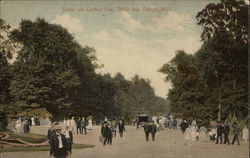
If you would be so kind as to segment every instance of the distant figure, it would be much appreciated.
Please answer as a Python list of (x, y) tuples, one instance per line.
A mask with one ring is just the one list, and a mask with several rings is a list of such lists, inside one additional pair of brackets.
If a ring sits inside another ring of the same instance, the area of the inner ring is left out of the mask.
[(178, 119), (174, 118), (173, 123), (173, 129), (176, 130), (177, 128), (177, 120)]
[(83, 134), (83, 130), (85, 134), (87, 134), (86, 129), (87, 123), (84, 116), (83, 118), (82, 116), (81, 125), (81, 129), (82, 127), (81, 131), (82, 133), (80, 134)]
[(33, 117), (35, 116), (31, 117), (32, 126), (35, 126), (36, 125), (35, 121), (35, 117)]
[(107, 126), (108, 127), (107, 130), (108, 130), (107, 133), (107, 144), (112, 145), (112, 124), (110, 121)]
[(248, 143), (249, 139), (249, 131), (247, 127), (248, 126), (245, 126), (242, 131), (243, 135), (243, 141), (245, 141), (245, 143)]
[(108, 127), (108, 123), (105, 121), (104, 120), (103, 126), (101, 128), (101, 133), (104, 138), (104, 140), (103, 145), (110, 144), (111, 146), (112, 142), (112, 138), (110, 140), (110, 137), (112, 137), (112, 134), (110, 127)]
[(77, 134), (82, 134), (81, 120), (79, 117), (78, 120), (76, 122), (76, 129), (77, 127), (76, 131), (77, 129)]
[(151, 128), (153, 127), (148, 124), (150, 123), (145, 123), (144, 125), (144, 129), (146, 141), (150, 140), (149, 139), (149, 133), (150, 133), (152, 129)]
[(136, 130), (139, 130), (140, 128), (140, 122), (138, 118), (135, 120)]
[(207, 131), (206, 127), (202, 125), (199, 130), (199, 141), (200, 141), (202, 142), (207, 141), (207, 133), (206, 135)]
[(224, 124), (224, 144), (228, 143), (226, 144), (230, 145), (229, 135), (230, 131), (230, 127), (228, 125), (226, 121)]
[(115, 119), (113, 119), (111, 126), (112, 132), (114, 137), (116, 137), (117, 124)]
[(154, 122), (153, 120), (151, 125), (151, 127), (152, 125), (151, 130), (150, 132), (152, 136), (152, 140), (155, 141), (155, 134), (157, 131), (157, 127), (155, 123)]
[(92, 120), (91, 117), (88, 121), (88, 124), (87, 129), (92, 130), (93, 128)]
[(221, 123), (222, 122), (218, 122), (217, 133), (216, 143), (217, 145), (220, 138), (220, 144), (222, 144), (222, 136), (224, 129), (224, 128)]
[(68, 127), (72, 127), (70, 129), (72, 132), (73, 133), (75, 134), (76, 126), (75, 118), (73, 116), (70, 121), (70, 126)]
[(191, 133), (191, 141), (193, 141), (193, 143), (196, 139), (196, 137), (197, 125), (195, 121), (192, 121), (192, 123), (190, 127)]
[(234, 145), (235, 139), (237, 142), (239, 146), (240, 144), (238, 135), (239, 133), (239, 129), (236, 122), (233, 124), (233, 130), (234, 136), (232, 141), (232, 145)]
[(67, 143), (66, 149), (69, 155), (70, 154), (72, 153), (73, 136), (72, 131), (70, 131), (68, 126), (65, 127), (66, 130), (64, 131), (64, 135), (66, 139), (66, 145)]
[(21, 123), (20, 119), (17, 119), (15, 126), (15, 133), (21, 133)]
[(54, 128), (55, 132), (56, 133), (52, 134), (51, 139), (51, 149), (52, 155), (56, 158), (66, 158), (67, 154), (67, 144), (65, 136), (62, 134), (61, 133), (61, 129), (59, 128)]
[(211, 130), (212, 138), (213, 143), (216, 139), (217, 130), (214, 126)]
[(184, 145), (190, 145), (191, 143), (190, 139), (191, 141), (191, 131), (190, 126), (188, 123), (187, 128), (185, 128), (184, 137)]
[(29, 133), (30, 131), (29, 123), (27, 117), (24, 122), (24, 133)]
[(187, 127), (188, 127), (188, 125), (186, 121), (187, 120), (183, 120), (180, 125), (180, 127), (182, 131), (183, 135), (184, 133), (185, 132)]
[(123, 137), (123, 133), (125, 130), (125, 124), (123, 120), (121, 118), (118, 124), (118, 128), (121, 139)]

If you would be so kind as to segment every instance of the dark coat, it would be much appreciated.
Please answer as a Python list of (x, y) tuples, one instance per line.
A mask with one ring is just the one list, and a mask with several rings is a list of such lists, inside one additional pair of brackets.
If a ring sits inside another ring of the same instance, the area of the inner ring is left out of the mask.
[(63, 147), (60, 153), (59, 150), (59, 140), (57, 134), (53, 134), (51, 137), (51, 151), (54, 156), (63, 155), (67, 155), (67, 146), (66, 139), (64, 135), (60, 134), (61, 136)]
[(223, 133), (224, 129), (225, 128), (221, 125), (219, 125), (217, 129), (217, 135), (221, 135)]
[(230, 127), (227, 125), (225, 125), (224, 129), (224, 133), (225, 135), (229, 135), (230, 131)]
[(152, 126), (151, 129), (151, 133), (153, 133), (153, 134), (157, 132), (157, 126), (154, 124), (150, 125)]
[(239, 128), (237, 126), (233, 126), (233, 131), (234, 135), (238, 135), (239, 131)]
[(125, 131), (125, 126), (124, 122), (121, 123), (120, 121), (118, 125), (119, 132), (121, 132)]
[(81, 127), (84, 128), (88, 125), (87, 124), (86, 120), (82, 120), (81, 123)]
[(53, 129), (49, 129), (47, 133), (47, 137), (49, 141), (49, 144), (51, 142), (51, 138), (53, 134), (55, 134), (54, 130)]
[(76, 122), (77, 128), (81, 128), (81, 120), (77, 120)]
[(102, 126), (101, 129), (101, 133), (103, 137), (109, 137), (113, 134), (112, 133), (111, 129), (107, 126)]
[(149, 124), (145, 124), (144, 127), (144, 132), (146, 133), (150, 133), (152, 130), (152, 126)]

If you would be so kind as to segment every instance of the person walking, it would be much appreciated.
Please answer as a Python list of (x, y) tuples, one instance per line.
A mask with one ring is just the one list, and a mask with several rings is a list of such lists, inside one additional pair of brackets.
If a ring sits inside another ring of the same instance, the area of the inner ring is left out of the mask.
[(182, 120), (181, 124), (180, 125), (183, 135), (184, 134), (186, 129), (188, 126), (187, 122), (185, 121), (187, 120)]
[(69, 130), (69, 126), (66, 126), (65, 128), (64, 135), (66, 139), (66, 146), (67, 144), (66, 149), (68, 153), (68, 155), (72, 153), (72, 148), (73, 140), (73, 136), (72, 131)]
[(111, 122), (108, 122), (107, 128), (108, 126), (107, 131), (107, 144), (112, 145), (112, 126), (111, 128), (112, 124)]
[(187, 128), (185, 128), (184, 137), (184, 145), (190, 145), (191, 143), (190, 139), (191, 141), (191, 133), (190, 124), (187, 124)]
[(122, 138), (123, 137), (123, 133), (125, 130), (125, 124), (123, 120), (121, 118), (118, 124), (118, 128), (120, 137)]
[(103, 139), (104, 137), (103, 145), (106, 145), (107, 141), (108, 143), (109, 135), (109, 130), (108, 123), (105, 121), (104, 120), (103, 126), (101, 128), (101, 132)]
[(150, 140), (149, 139), (149, 134), (151, 131), (152, 125), (151, 127), (147, 121), (145, 124), (144, 122), (144, 129), (146, 141)]
[(220, 144), (222, 144), (222, 136), (224, 129), (224, 128), (221, 123), (222, 122), (218, 122), (217, 133), (216, 143), (214, 144), (218, 144), (219, 138), (220, 140)]
[(229, 135), (230, 131), (230, 128), (227, 123), (228, 122), (224, 122), (224, 144), (228, 143), (226, 144), (230, 145)]
[(152, 123), (151, 127), (152, 125), (151, 130), (150, 132), (152, 136), (152, 140), (155, 141), (155, 134), (157, 131), (157, 127), (155, 123), (154, 122), (153, 120)]
[(239, 129), (236, 122), (234, 122), (233, 126), (233, 130), (234, 136), (232, 141), (232, 145), (234, 145), (235, 139), (237, 142), (239, 146), (240, 144), (238, 135), (239, 133)]
[(174, 118), (173, 123), (173, 129), (176, 130), (177, 128), (177, 120), (178, 119)]
[(56, 158), (66, 158), (67, 154), (67, 144), (65, 136), (62, 134), (61, 133), (61, 129), (59, 128), (54, 128), (55, 132), (56, 133), (52, 134), (51, 139), (51, 153), (52, 151), (51, 155), (52, 155)]
[(86, 135), (87, 133), (86, 128), (87, 124), (87, 120), (86, 122), (85, 117), (82, 117), (81, 124), (81, 126), (82, 130), (81, 128), (82, 133), (80, 134), (83, 134), (83, 130)]
[(205, 126), (203, 125), (202, 125), (199, 130), (199, 141), (204, 142), (207, 140), (207, 130)]
[(245, 143), (248, 143), (249, 139), (249, 131), (247, 127), (248, 126), (245, 126), (242, 131), (243, 135), (242, 139), (243, 137), (243, 141), (245, 141)]
[(77, 134), (82, 134), (81, 120), (79, 117), (78, 120), (76, 122), (76, 129), (77, 127), (76, 131), (77, 129)]
[(111, 125), (112, 130), (112, 134), (115, 138), (116, 136), (117, 124), (115, 119), (114, 118)]

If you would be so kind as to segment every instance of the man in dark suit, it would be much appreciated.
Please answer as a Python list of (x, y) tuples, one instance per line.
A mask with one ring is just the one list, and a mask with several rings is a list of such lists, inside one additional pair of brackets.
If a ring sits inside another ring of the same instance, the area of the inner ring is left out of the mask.
[(217, 133), (217, 138), (216, 143), (217, 145), (220, 138), (220, 144), (222, 144), (222, 136), (224, 129), (224, 128), (221, 123), (222, 122), (218, 122)]
[(226, 144), (230, 145), (229, 136), (230, 131), (230, 127), (228, 125), (226, 121), (224, 124), (224, 144), (228, 143)]
[(146, 141), (150, 140), (148, 139), (149, 135), (149, 134), (151, 131), (152, 126), (147, 122), (145, 123), (144, 124), (144, 129), (146, 140)]
[(51, 149), (52, 153), (51, 154), (56, 158), (66, 158), (67, 154), (67, 144), (65, 136), (62, 134), (61, 133), (61, 129), (59, 128), (54, 128), (55, 132), (56, 133), (52, 134), (51, 139)]
[(82, 127), (81, 131), (82, 133), (80, 134), (83, 134), (83, 129), (84, 131), (84, 133), (87, 134), (86, 129), (87, 123), (84, 116), (83, 118), (82, 116), (81, 125), (81, 129)]
[(65, 127), (66, 130), (64, 131), (64, 135), (66, 139), (66, 143), (67, 147), (66, 146), (68, 154), (71, 154), (72, 153), (72, 149), (73, 137), (72, 131), (70, 131), (68, 126)]
[(155, 134), (157, 131), (157, 127), (155, 123), (154, 122), (153, 120), (151, 126), (152, 126), (151, 129), (152, 140), (155, 141)]
[(119, 123), (118, 124), (118, 128), (121, 139), (123, 137), (123, 133), (125, 130), (125, 123), (123, 119), (120, 119)]
[(233, 130), (234, 136), (232, 141), (232, 145), (234, 145), (235, 139), (237, 142), (239, 146), (240, 144), (238, 135), (239, 133), (239, 129), (236, 122), (234, 122), (233, 126)]
[(81, 134), (82, 134), (81, 121), (80, 117), (76, 122), (77, 131), (77, 135), (78, 133)]

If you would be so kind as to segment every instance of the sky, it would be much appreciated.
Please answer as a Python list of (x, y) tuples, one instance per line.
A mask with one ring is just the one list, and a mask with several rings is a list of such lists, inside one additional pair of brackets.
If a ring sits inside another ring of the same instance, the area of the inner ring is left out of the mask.
[(118, 71), (124, 75), (126, 79), (130, 79), (136, 74), (151, 81), (151, 85), (155, 90), (156, 95), (160, 96), (165, 98), (172, 84), (164, 81), (165, 75), (158, 71), (162, 65), (170, 61), (175, 55), (175, 50), (182, 50), (191, 54), (196, 52), (201, 46), (200, 36), (202, 28), (196, 24), (195, 16), (200, 11), (209, 3), (213, 2), (217, 4), (217, 1), (177, 0), (178, 1), (171, 0), (161, 1), (163, 0), (145, 1), (141, 0), (133, 1), (109, 1), (104, 0), (100, 1), (96, 0), (94, 1), (1, 1), (0, 17), (2, 18), (14, 28), (17, 28), (22, 19), (27, 19), (34, 20), (38, 17), (44, 18), (47, 22), (57, 24), (67, 28), (69, 32), (73, 34), (77, 42), (83, 46), (87, 45), (95, 48), (99, 64), (104, 64), (103, 68), (96, 70), (99, 73), (109, 73), (114, 76)]

